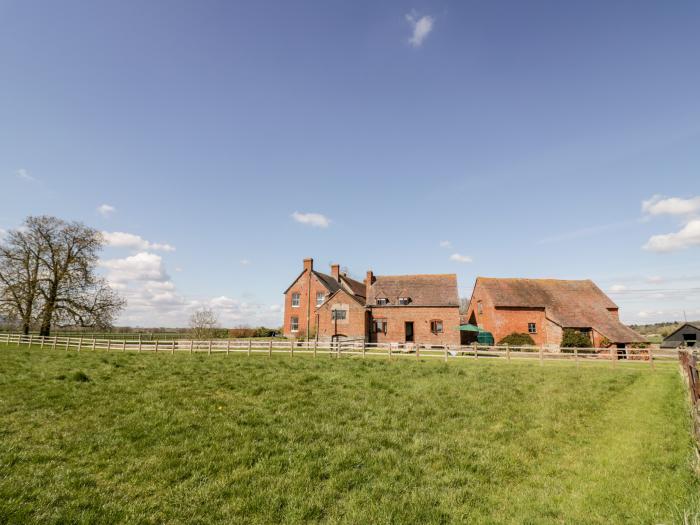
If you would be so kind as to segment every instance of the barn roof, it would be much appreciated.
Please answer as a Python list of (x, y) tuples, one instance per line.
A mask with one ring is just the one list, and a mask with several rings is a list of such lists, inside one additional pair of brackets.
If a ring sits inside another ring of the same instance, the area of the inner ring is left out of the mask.
[(489, 296), (495, 307), (544, 308), (547, 317), (564, 328), (592, 328), (599, 332), (612, 342), (620, 343), (642, 342), (644, 338), (622, 323), (611, 311), (619, 307), (590, 280), (525, 279), (515, 278), (493, 278), (477, 277), (477, 286)]
[(399, 298), (410, 298), (409, 306), (459, 306), (459, 301), (456, 274), (421, 274), (417, 275), (383, 276), (375, 276), (374, 281), (369, 290), (366, 304), (376, 306), (376, 298), (387, 298), (390, 306), (397, 306)]

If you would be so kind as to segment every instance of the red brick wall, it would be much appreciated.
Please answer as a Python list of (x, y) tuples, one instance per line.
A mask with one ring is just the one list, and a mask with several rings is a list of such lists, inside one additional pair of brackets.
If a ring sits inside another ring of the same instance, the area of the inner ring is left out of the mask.
[[(317, 312), (319, 325), (318, 333), (319, 339), (328, 339), (335, 335), (342, 335), (351, 338), (365, 338), (367, 332), (366, 323), (367, 315), (365, 307), (352, 298), (346, 291), (341, 290), (319, 308)], [(347, 311), (346, 320), (333, 321), (331, 311), (335, 308), (341, 308)]]
[[(371, 333), (370, 342), (405, 342), (405, 322), (410, 321), (414, 322), (414, 342), (424, 344), (446, 345), (444, 344), (456, 345), (460, 344), (460, 332), (456, 329), (459, 325), (459, 307), (407, 307), (396, 306), (392, 307), (372, 307), (372, 319), (383, 318), (387, 319), (387, 333)], [(431, 331), (431, 320), (443, 320), (443, 333), (434, 335)]]
[[(283, 332), (286, 337), (305, 337), (307, 328), (307, 318), (309, 321), (310, 331), (312, 335), (316, 328), (316, 292), (328, 293), (326, 287), (312, 274), (307, 269), (295, 282), (285, 294), (284, 323)], [(291, 333), (291, 317), (296, 316), (299, 318), (299, 331), (295, 333)], [(299, 307), (292, 307), (292, 294), (297, 291), (301, 294)], [(311, 302), (309, 309), (309, 298)], [(310, 311), (310, 318), (308, 314)]]

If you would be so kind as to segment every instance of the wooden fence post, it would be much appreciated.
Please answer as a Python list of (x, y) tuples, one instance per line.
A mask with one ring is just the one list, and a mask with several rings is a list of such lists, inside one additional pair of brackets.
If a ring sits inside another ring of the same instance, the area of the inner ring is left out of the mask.
[(40, 348), (42, 349), (44, 348), (45, 338), (46, 340), (45, 336), (41, 336), (41, 343)]
[(93, 337), (91, 344), (91, 349), (94, 353), (96, 346), (96, 339)]
[(472, 344), (474, 355), (475, 359), (478, 359), (478, 347), (476, 342)]
[(541, 367), (543, 365), (544, 355), (544, 348), (542, 345), (539, 350), (539, 357)]
[(176, 342), (174, 339), (172, 342), (171, 355), (174, 355), (175, 352)]
[(107, 351), (108, 352), (109, 352), (111, 348), (111, 344), (112, 340), (111, 338), (108, 338)]
[(420, 345), (416, 343), (415, 345), (416, 357), (418, 361), (420, 357)]
[(317, 351), (318, 341), (316, 338), (314, 341), (313, 350), (313, 354), (314, 358), (317, 357)]
[(613, 348), (611, 345), (610, 349), (610, 353), (611, 365), (614, 369), (616, 362), (616, 354), (614, 357), (613, 352)]
[(76, 351), (80, 352), (82, 348), (83, 337), (81, 336), (79, 339), (78, 346), (78, 350)]
[(653, 371), (655, 368), (654, 362), (653, 359), (653, 352), (651, 346), (649, 348), (649, 356), (650, 366)]
[(54, 350), (56, 349), (57, 341), (57, 336), (53, 336), (52, 346), (52, 350)]
[(208, 342), (208, 355), (211, 355), (212, 346), (212, 342), (211, 338)]
[(509, 362), (511, 361), (510, 350), (509, 345), (506, 345), (506, 354), (507, 362), (511, 363)]
[(295, 341), (293, 339), (291, 340), (290, 341), (290, 351), (293, 358), (293, 354)]
[(445, 346), (444, 351), (444, 361), (447, 362), (448, 358), (448, 346)]
[(392, 357), (392, 343), (387, 343), (389, 344), (388, 350), (388, 354), (390, 361)]
[(362, 345), (362, 357), (365, 358), (366, 356), (366, 343), (364, 339), (363, 338)]
[(69, 337), (66, 338), (65, 350), (68, 351), (71, 342), (71, 338)]
[(33, 341), (33, 334), (30, 334), (29, 339), (29, 345), (28, 349), (32, 349), (31, 348)]
[(139, 354), (142, 350), (142, 340), (140, 335), (139, 334), (138, 347), (138, 352)]
[(122, 352), (125, 352), (126, 350), (126, 339), (123, 339), (122, 342)]
[(272, 357), (272, 339), (270, 339), (268, 347), (268, 357)]
[(574, 348), (574, 357), (577, 369), (579, 367), (579, 363), (578, 348)]

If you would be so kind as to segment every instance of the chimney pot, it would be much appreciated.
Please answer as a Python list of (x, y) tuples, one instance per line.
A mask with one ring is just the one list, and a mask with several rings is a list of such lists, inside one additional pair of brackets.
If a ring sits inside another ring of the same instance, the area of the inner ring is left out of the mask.
[(369, 294), (372, 283), (373, 284), (374, 280), (374, 276), (372, 270), (368, 270), (366, 274), (365, 284), (366, 286), (366, 293), (365, 297), (369, 299)]
[(332, 264), (331, 267), (331, 274), (333, 278), (337, 281), (339, 281), (340, 277), (340, 265), (338, 264)]
[(313, 271), (313, 259), (311, 258), (305, 258), (303, 261), (303, 267), (305, 271)]

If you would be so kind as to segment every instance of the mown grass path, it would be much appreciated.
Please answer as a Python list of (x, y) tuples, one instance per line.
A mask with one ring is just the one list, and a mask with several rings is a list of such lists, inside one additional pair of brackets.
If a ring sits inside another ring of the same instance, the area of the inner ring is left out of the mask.
[(510, 363), (489, 361), (427, 362), (297, 357), (114, 354), (0, 347), (0, 522), (283, 523), (672, 523), (697, 514), (699, 485), (692, 469), (692, 444), (684, 389), (675, 365), (658, 365), (655, 373), (644, 366), (575, 366), (569, 363)]

